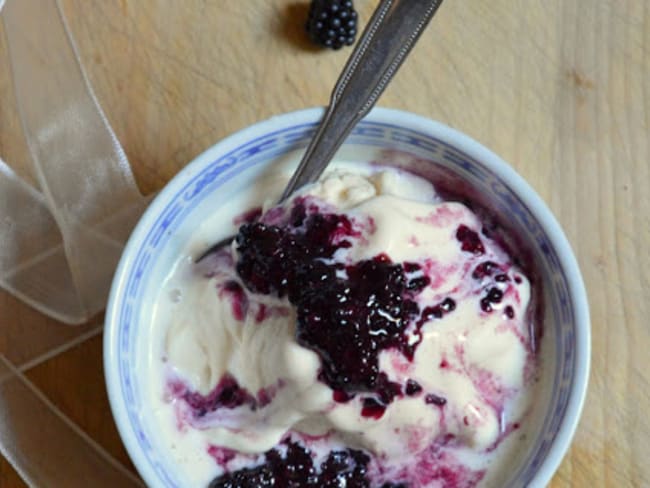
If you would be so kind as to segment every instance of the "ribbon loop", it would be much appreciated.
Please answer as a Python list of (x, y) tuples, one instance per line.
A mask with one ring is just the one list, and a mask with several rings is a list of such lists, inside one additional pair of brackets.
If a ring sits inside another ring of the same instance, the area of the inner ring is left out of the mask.
[(113, 273), (130, 230), (146, 205), (146, 200), (139, 192), (126, 156), (98, 103), (82, 67), (59, 4), (57, 0), (22, 0), (9, 2), (3, 12), (18, 109), (41, 194), (26, 184), (4, 163), (0, 163), (0, 214), (3, 218), (0, 236), (0, 285), (43, 312), (71, 325), (84, 322), (104, 307)]

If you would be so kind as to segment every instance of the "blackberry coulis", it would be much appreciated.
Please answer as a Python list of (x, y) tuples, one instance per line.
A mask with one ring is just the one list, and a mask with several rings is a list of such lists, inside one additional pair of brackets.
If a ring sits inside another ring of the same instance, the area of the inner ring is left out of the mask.
[(388, 404), (402, 394), (402, 385), (389, 381), (385, 374), (379, 371), (378, 356), (382, 350), (392, 348), (401, 351), (407, 359), (412, 359), (419, 340), (414, 341), (406, 332), (410, 322), (416, 323), (416, 333), (429, 318), (438, 318), (454, 309), (453, 300), (447, 299), (433, 312), (427, 308), (425, 317), (420, 317), (420, 310), (413, 298), (430, 283), (428, 277), (408, 277), (420, 269), (416, 263), (394, 264), (385, 253), (347, 266), (329, 261), (337, 250), (352, 246), (350, 239), (358, 233), (345, 215), (313, 213), (309, 215), (303, 203), (299, 202), (293, 208), (287, 225), (283, 227), (256, 223), (243, 225), (237, 237), (238, 262), (237, 271), (245, 286), (253, 292), (285, 297), (297, 308), (297, 342), (315, 351), (323, 361), (319, 379), (334, 389), (334, 400), (341, 402), (349, 401), (358, 394), (363, 395), (362, 416), (380, 418)]
[(370, 486), (366, 477), (367, 465), (370, 459), (368, 455), (361, 451), (349, 449), (331, 452), (317, 470), (310, 452), (295, 442), (287, 441), (285, 455), (278, 450), (274, 449), (265, 453), (265, 462), (257, 467), (244, 469), (225, 474), (212, 481), (208, 488), (252, 488), (275, 487), (289, 488), (328, 487), (334, 488), (343, 487), (355, 487), (362, 488)]
[(306, 30), (311, 40), (315, 43), (320, 46), (337, 50), (346, 45), (352, 45), (355, 40), (357, 29), (357, 14), (351, 0), (312, 0), (310, 5), (307, 23), (306, 24)]

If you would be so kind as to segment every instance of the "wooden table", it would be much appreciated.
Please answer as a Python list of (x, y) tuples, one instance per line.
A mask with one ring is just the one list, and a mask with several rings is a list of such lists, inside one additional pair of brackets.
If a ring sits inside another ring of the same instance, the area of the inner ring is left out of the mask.
[[(590, 296), (593, 334), (592, 372), (588, 397), (575, 441), (551, 485), (555, 487), (650, 486), (648, 455), (650, 436), (650, 375), (649, 371), (650, 323), (650, 4), (645, 0), (549, 0), (543, 1), (479, 0), (447, 1), (379, 104), (414, 111), (459, 129), (496, 151), (532, 184), (560, 220), (578, 257)], [(327, 103), (328, 93), (350, 51), (322, 52), (308, 45), (303, 30), (307, 1), (213, 0), (190, 1), (136, 0), (62, 0), (88, 74), (105, 111), (129, 157), (141, 189), (147, 194), (160, 188), (193, 157), (229, 133), (271, 115)], [(113, 425), (101, 374), (101, 316), (78, 328), (68, 328), (35, 312), (8, 294), (0, 292), (1, 352), (68, 417), (129, 469), (133, 469)], [(13, 104), (13, 89), (5, 66), (0, 67), (0, 155), (15, 164), (25, 161), (25, 150)], [(22, 482), (6, 461), (0, 463), (0, 486), (22, 486)], [(362, 22), (367, 21), (375, 2), (356, 0)], [(38, 330), (39, 342), (26, 346), (20, 342), (24, 330)], [(0, 62), (6, 59), (5, 36), (0, 36)], [(60, 345), (61, 353), (47, 353)]]

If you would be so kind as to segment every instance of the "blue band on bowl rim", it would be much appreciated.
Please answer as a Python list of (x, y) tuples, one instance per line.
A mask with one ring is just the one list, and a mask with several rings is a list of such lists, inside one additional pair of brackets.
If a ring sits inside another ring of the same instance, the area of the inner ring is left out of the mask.
[[(169, 198), (167, 203), (141, 242), (129, 267), (121, 263), (117, 274), (125, 284), (121, 296), (115, 296), (116, 286), (112, 291), (110, 303), (118, 305), (117, 309), (109, 305), (107, 320), (107, 343), (116, 340), (117, 349), (106, 346), (107, 355), (115, 350), (122, 404), (116, 405), (115, 395), (111, 395), (111, 404), (115, 413), (119, 408), (126, 411), (130, 428), (147, 462), (164, 486), (178, 486), (157, 455), (140, 420), (142, 405), (131, 365), (134, 354), (136, 328), (134, 324), (140, 314), (139, 299), (157, 254), (164, 246), (175, 229), (192, 210), (218, 187), (243, 170), (286, 152), (305, 147), (316, 126), (316, 122), (303, 122), (272, 131), (238, 145), (220, 157), (207, 164)], [(528, 485), (546, 459), (565, 416), (576, 378), (577, 357), (575, 348), (566, 346), (575, 343), (574, 323), (576, 319), (572, 305), (569, 283), (560, 259), (544, 230), (526, 204), (497, 176), (464, 152), (442, 140), (417, 130), (383, 122), (372, 121), (367, 118), (358, 124), (346, 143), (383, 147), (387, 147), (386, 141), (397, 142), (404, 148), (435, 153), (458, 172), (476, 178), (489, 180), (489, 186), (506, 207), (512, 207), (513, 213), (535, 237), (552, 278), (554, 290), (559, 299), (553, 301), (553, 315), (557, 318), (555, 336), (559, 342), (556, 348), (556, 366), (551, 404), (556, 407), (546, 415), (542, 430), (543, 434), (535, 444), (531, 458), (515, 477), (517, 485)], [(107, 356), (106, 367), (108, 381), (110, 364)], [(586, 383), (586, 378), (577, 379)], [(578, 412), (582, 401), (580, 397)]]

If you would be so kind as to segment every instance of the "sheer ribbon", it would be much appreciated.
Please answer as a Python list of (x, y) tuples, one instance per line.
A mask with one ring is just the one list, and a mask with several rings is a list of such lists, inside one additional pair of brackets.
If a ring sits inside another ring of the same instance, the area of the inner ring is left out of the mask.
[(32, 161), (33, 172), (39, 188), (32, 187), (13, 172), (7, 164), (0, 162), (0, 214), (3, 218), (0, 233), (0, 286), (44, 313), (68, 324), (85, 322), (104, 307), (113, 273), (126, 238), (145, 205), (145, 198), (139, 193), (126, 157), (95, 97), (82, 68), (59, 5), (55, 0), (22, 0), (9, 2), (3, 12), (18, 110)]
[[(0, 159), (0, 287), (44, 313), (68, 324), (79, 324), (87, 321), (104, 307), (114, 270), (124, 243), (147, 201), (139, 192), (126, 157), (95, 97), (83, 70), (58, 0), (10, 0), (1, 12), (10, 58), (5, 68), (11, 68), (18, 110), (31, 159), (33, 185)], [(0, 355), (0, 451), (30, 486), (139, 486), (141, 482), (117, 462), (64, 415), (22, 375), (21, 370), (45, 357), (34, 358), (35, 343), (50, 344), (45, 356), (55, 353), (52, 344), (70, 344), (70, 328), (59, 328), (60, 338), (41, 340), (39, 331), (21, 330), (18, 337), (11, 317), (0, 315), (0, 332), (6, 351)], [(99, 332), (96, 328), (77, 337), (77, 342)], [(8, 359), (13, 354), (21, 359), (22, 365)], [(17, 348), (25, 354), (14, 354)]]

